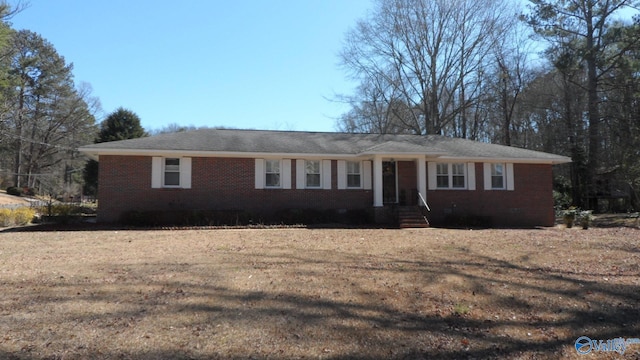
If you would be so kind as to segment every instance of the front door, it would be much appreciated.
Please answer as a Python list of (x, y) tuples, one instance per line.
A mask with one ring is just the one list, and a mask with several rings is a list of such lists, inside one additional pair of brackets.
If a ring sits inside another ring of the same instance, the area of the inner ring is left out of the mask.
[(382, 161), (383, 181), (383, 204), (395, 204), (398, 202), (397, 191), (397, 169), (395, 161)]

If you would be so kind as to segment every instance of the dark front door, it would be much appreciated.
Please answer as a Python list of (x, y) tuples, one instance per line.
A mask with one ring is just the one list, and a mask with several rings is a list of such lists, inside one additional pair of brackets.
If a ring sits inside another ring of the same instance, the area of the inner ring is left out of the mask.
[(394, 204), (398, 202), (397, 193), (397, 170), (395, 161), (383, 161), (382, 165), (383, 177), (383, 204)]

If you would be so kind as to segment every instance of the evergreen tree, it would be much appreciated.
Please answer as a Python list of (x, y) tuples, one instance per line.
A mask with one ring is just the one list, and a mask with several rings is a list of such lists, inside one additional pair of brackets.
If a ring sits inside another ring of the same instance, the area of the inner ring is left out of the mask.
[[(139, 116), (130, 110), (120, 107), (109, 115), (100, 125), (100, 130), (96, 139), (95, 143), (107, 142), (145, 137), (149, 136), (142, 126)], [(84, 180), (85, 182), (84, 193), (88, 195), (97, 195), (99, 166), (98, 161), (93, 160), (89, 160), (86, 165), (84, 171)]]

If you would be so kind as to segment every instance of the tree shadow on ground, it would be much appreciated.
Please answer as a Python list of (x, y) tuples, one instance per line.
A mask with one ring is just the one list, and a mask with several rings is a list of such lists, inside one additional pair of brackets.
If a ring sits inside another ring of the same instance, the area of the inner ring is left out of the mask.
[[(286, 359), (319, 357), (330, 359), (371, 359), (536, 358), (579, 357), (572, 348), (577, 337), (585, 335), (593, 339), (640, 336), (640, 284), (616, 280), (640, 277), (638, 269), (615, 273), (604, 269), (570, 271), (529, 263), (525, 257), (521, 262), (509, 261), (463, 249), (408, 259), (396, 256), (354, 254), (312, 249), (294, 253), (286, 249), (265, 254), (246, 249), (221, 249), (215, 257), (215, 266), (205, 263), (153, 263), (134, 265), (115, 262), (101, 265), (96, 274), (47, 279), (41, 284), (19, 279), (4, 282), (0, 313), (6, 320), (5, 339), (0, 341), (0, 357), (8, 359), (109, 358), (172, 359)], [(639, 346), (627, 350), (627, 356), (640, 356)]]

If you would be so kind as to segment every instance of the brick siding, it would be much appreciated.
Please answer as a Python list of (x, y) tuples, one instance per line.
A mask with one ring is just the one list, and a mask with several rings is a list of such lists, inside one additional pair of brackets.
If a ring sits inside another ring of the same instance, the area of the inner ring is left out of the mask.
[(476, 218), (493, 226), (554, 226), (554, 216), (552, 192), (552, 165), (536, 164), (514, 164), (515, 191), (499, 190), (484, 190), (483, 163), (475, 163), (476, 177), (476, 191), (462, 190), (428, 190), (428, 201), (432, 210), (430, 214), (430, 220), (434, 225), (442, 224), (459, 219), (465, 219)]
[(337, 190), (337, 161), (332, 160), (332, 190), (314, 189), (296, 189), (296, 162), (292, 160), (292, 189), (255, 189), (255, 160), (251, 158), (225, 158), (193, 157), (192, 162), (192, 189), (151, 189), (151, 157), (125, 156), (100, 156), (98, 221), (103, 222), (118, 222), (124, 213), (131, 211), (182, 210), (242, 210), (267, 216), (281, 210), (296, 209), (333, 209), (337, 210), (370, 209), (373, 202), (373, 194), (371, 190), (354, 189)]
[[(281, 210), (294, 209), (371, 209), (373, 202), (373, 191), (360, 189), (337, 190), (337, 160), (332, 160), (332, 190), (296, 189), (296, 159), (291, 162), (291, 177), (292, 189), (255, 189), (255, 161), (251, 158), (228, 158), (194, 157), (192, 161), (192, 189), (153, 189), (151, 185), (152, 157), (136, 156), (100, 156), (98, 221), (103, 222), (118, 222), (123, 214), (130, 211), (185, 210), (243, 210), (256, 213), (271, 214)], [(427, 200), (432, 210), (429, 216), (432, 224), (440, 225), (455, 217), (479, 217), (488, 220), (493, 226), (552, 226), (554, 222), (551, 165), (514, 164), (515, 191), (497, 190), (483, 190), (483, 163), (475, 163), (476, 190), (427, 190)], [(398, 188), (405, 191), (408, 204), (415, 204), (413, 191), (416, 187), (416, 165), (414, 161), (398, 161)]]

